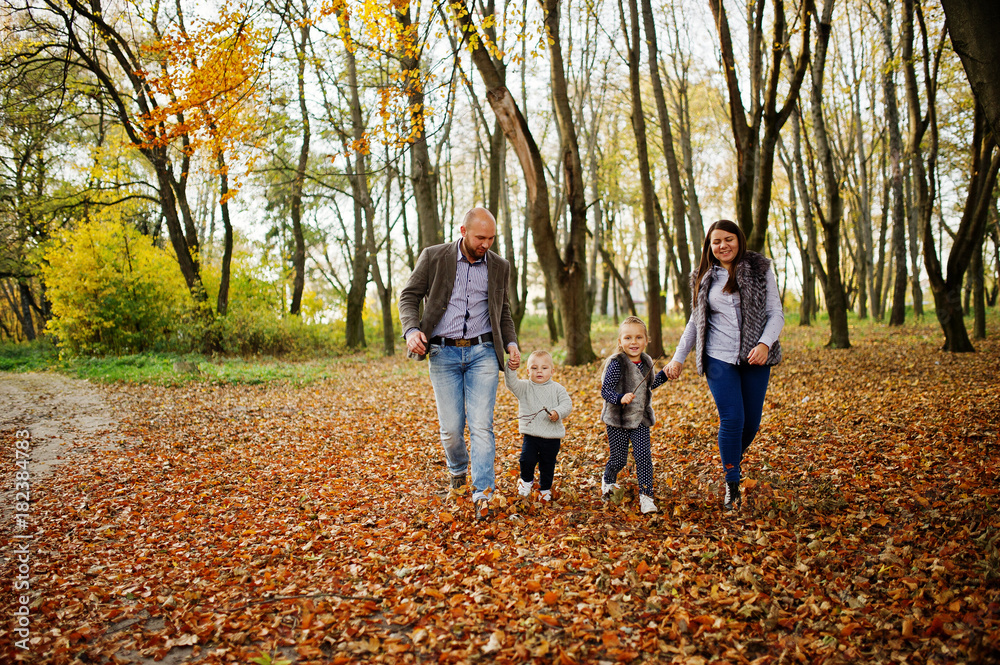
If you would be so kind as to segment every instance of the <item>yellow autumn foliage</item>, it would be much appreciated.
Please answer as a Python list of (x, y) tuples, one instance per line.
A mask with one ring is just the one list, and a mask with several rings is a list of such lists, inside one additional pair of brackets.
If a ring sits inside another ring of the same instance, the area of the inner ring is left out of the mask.
[(47, 328), (56, 337), (60, 348), (75, 354), (127, 354), (165, 347), (178, 327), (193, 309), (193, 304), (172, 252), (154, 246), (149, 238), (117, 219), (90, 221), (63, 235), (45, 253), (41, 270), (54, 315)]

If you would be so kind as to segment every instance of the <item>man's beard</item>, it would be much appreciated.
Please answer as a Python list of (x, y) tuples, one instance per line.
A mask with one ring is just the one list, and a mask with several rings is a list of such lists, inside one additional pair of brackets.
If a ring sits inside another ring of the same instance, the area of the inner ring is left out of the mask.
[(477, 258), (483, 258), (488, 250), (488, 248), (482, 250), (482, 253), (477, 253), (477, 251), (469, 244), (465, 238), (463, 238), (463, 244), (466, 254), (471, 257)]

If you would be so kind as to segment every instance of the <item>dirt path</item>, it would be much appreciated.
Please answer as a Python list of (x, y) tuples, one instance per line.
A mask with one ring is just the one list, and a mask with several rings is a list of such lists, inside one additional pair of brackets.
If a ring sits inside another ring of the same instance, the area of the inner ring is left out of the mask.
[(66, 462), (71, 455), (114, 447), (121, 439), (112, 410), (100, 390), (88, 381), (68, 378), (54, 373), (6, 373), (0, 376), (0, 430), (30, 430), (32, 446), (31, 468), (33, 481), (44, 481), (56, 465)]

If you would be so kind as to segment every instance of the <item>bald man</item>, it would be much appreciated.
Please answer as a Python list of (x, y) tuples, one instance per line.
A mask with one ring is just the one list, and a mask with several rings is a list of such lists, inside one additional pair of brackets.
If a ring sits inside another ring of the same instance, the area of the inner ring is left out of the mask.
[[(421, 360), (427, 357), (437, 407), (441, 441), (450, 475), (450, 486), (457, 491), (466, 486), (470, 463), (476, 519), (485, 519), (490, 516), (489, 498), (495, 490), (495, 445), (493, 417), (500, 372), (503, 368), (505, 350), (510, 356), (510, 366), (515, 370), (520, 364), (520, 355), (508, 298), (509, 262), (489, 250), (496, 238), (496, 220), (486, 208), (476, 207), (466, 214), (460, 227), (461, 238), (456, 242), (427, 247), (421, 252), (413, 272), (399, 296), (399, 312), (409, 357)], [(469, 431), (469, 451), (463, 434), (467, 424)]]

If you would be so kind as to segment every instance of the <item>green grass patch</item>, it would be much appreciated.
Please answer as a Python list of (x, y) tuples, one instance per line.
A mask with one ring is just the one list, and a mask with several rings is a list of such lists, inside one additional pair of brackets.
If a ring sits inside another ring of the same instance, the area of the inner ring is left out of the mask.
[(284, 382), (294, 385), (303, 385), (331, 378), (338, 374), (338, 365), (354, 356), (291, 361), (268, 357), (252, 358), (213, 358), (197, 355), (180, 355), (157, 353), (147, 353), (127, 356), (71, 359), (58, 369), (78, 378), (108, 383), (117, 382), (162, 385), (182, 385), (192, 383), (237, 384), (262, 384), (274, 382)]
[(0, 371), (7, 372), (45, 371), (59, 364), (58, 350), (48, 338), (42, 338), (32, 342), (15, 343), (11, 342), (0, 342)]
[[(224, 384), (258, 384), (274, 382), (285, 382), (295, 385), (302, 385), (332, 378), (338, 374), (340, 365), (357, 360), (360, 354), (350, 354), (294, 360), (270, 357), (214, 357), (197, 354), (180, 354), (156, 352), (116, 356), (73, 356), (60, 358), (58, 350), (51, 342), (41, 340), (31, 343), (0, 343), (0, 372), (30, 372), (55, 371), (72, 377), (105, 383), (118, 382), (161, 385), (181, 385), (198, 382)], [(375, 355), (375, 351), (369, 350), (360, 355)]]

